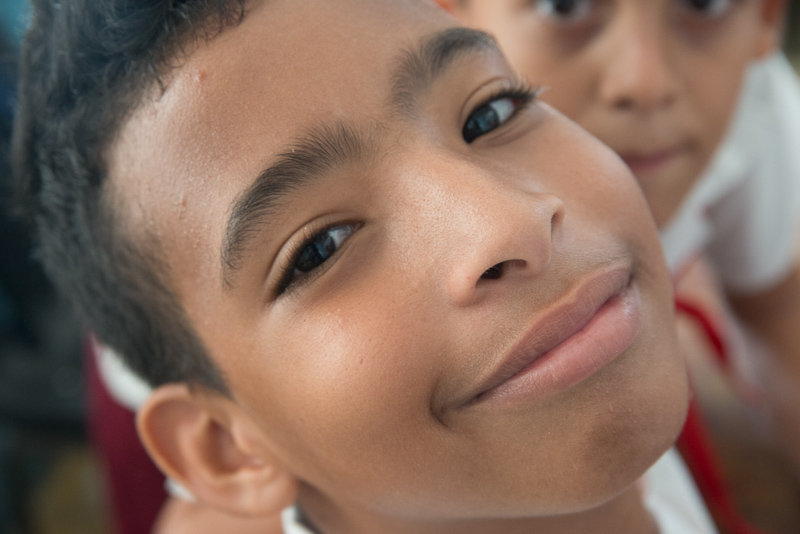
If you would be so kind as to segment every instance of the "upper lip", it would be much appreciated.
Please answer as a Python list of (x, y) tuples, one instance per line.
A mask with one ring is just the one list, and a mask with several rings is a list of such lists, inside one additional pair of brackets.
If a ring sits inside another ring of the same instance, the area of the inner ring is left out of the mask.
[(610, 299), (622, 293), (630, 284), (632, 273), (630, 265), (617, 265), (612, 267), (602, 268), (592, 273), (575, 285), (538, 317), (504, 356), (497, 362), (487, 378), (482, 381), (468, 401), (477, 400), (480, 396), (505, 383), (530, 365), (543, 355), (582, 330)]

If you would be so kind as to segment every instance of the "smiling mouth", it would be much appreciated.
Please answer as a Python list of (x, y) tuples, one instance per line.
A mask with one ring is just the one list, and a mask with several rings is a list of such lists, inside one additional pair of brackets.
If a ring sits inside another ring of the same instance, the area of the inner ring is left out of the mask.
[(630, 268), (626, 266), (601, 271), (588, 277), (544, 313), (526, 332), (500, 362), (487, 379), (482, 382), (468, 404), (519, 402), (541, 399), (571, 388), (594, 374), (621, 355), (633, 344), (639, 333), (641, 316), (641, 298)]

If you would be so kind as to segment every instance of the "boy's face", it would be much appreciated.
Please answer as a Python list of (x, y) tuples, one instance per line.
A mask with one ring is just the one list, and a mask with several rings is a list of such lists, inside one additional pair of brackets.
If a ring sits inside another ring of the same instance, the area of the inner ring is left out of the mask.
[(633, 179), (612, 152), (546, 106), (526, 106), (509, 67), (493, 43), (474, 31), (450, 29), (453, 22), (423, 1), (274, 0), (251, 5), (243, 23), (197, 49), (165, 79), (166, 89), (141, 106), (123, 128), (110, 156), (112, 198), (124, 205), (130, 226), (159, 239), (172, 275), (172, 283), (190, 319), (229, 382), (235, 401), (263, 431), (263, 441), (304, 483), (302, 495), (335, 501), (339, 506), (399, 517), (514, 517), (581, 510), (609, 500), (641, 474), (674, 440), (682, 424), (686, 400), (683, 366), (675, 346), (670, 288), (653, 224)]
[(452, 2), (454, 14), (465, 23), (495, 33), (511, 64), (532, 81), (547, 88), (543, 98), (610, 146), (628, 163), (641, 185), (659, 226), (667, 221), (710, 160), (724, 134), (735, 106), (747, 64), (768, 50), (777, 35), (781, 0), (469, 0)]

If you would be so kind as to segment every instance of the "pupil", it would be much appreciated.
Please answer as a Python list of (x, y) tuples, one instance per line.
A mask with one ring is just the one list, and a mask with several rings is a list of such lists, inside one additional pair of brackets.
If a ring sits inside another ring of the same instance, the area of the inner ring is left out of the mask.
[(689, 2), (692, 6), (693, 7), (699, 10), (703, 10), (708, 9), (708, 7), (712, 4), (713, 0), (689, 0)]
[(569, 14), (574, 8), (575, 0), (553, 0), (553, 10), (557, 13), (562, 14)]
[(483, 106), (470, 117), (465, 126), (463, 132), (464, 139), (469, 143), (473, 141), (485, 133), (494, 129), (500, 124), (500, 118), (495, 110), (488, 106)]
[(296, 269), (302, 272), (309, 272), (327, 260), (335, 250), (336, 245), (334, 239), (330, 233), (326, 233), (307, 246), (302, 252), (296, 263)]

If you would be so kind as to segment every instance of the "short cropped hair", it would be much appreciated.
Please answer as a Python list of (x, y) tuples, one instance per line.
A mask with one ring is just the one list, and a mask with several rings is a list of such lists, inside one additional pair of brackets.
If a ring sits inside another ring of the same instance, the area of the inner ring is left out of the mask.
[(99, 338), (120, 353), (130, 368), (153, 386), (174, 382), (184, 382), (228, 394), (226, 382), (191, 325), (170, 284), (170, 274), (156, 238), (134, 238), (126, 232), (107, 187), (107, 154), (122, 124), (192, 44), (212, 37), (244, 17), (244, 0), (33, 0), (32, 22), (21, 47), (19, 102), (14, 128), (13, 161), (22, 197), (35, 226), (39, 255), (50, 278), (75, 306), (82, 319)]

